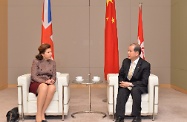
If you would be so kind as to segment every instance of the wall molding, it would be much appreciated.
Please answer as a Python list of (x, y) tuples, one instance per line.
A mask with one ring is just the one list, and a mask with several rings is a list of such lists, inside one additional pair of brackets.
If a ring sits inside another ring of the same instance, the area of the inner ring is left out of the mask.
[(175, 85), (171, 84), (159, 84), (159, 87), (162, 88), (171, 88), (182, 93), (183, 93), (187, 94), (187, 90), (179, 87)]
[(171, 88), (171, 84), (159, 84), (159, 87), (164, 88)]
[(187, 90), (174, 85), (171, 85), (171, 88), (183, 93), (187, 94)]
[(7, 85), (3, 85), (5, 86), (1, 86), (0, 89), (1, 90), (8, 88), (7, 87)]
[(8, 88), (16, 88), (17, 86), (17, 84), (8, 84)]

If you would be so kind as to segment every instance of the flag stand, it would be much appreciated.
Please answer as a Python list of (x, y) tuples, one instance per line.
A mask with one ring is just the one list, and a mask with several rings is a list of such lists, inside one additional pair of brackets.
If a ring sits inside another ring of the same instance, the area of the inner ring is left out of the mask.
[[(91, 77), (90, 64), (90, 8), (91, 4), (90, 0), (89, 1), (89, 70), (88, 77), (91, 82)], [(106, 102), (107, 102), (107, 98), (106, 98), (101, 101)]]

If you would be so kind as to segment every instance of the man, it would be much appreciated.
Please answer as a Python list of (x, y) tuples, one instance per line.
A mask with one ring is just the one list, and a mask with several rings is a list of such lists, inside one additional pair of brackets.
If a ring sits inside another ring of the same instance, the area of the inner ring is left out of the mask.
[(133, 102), (132, 109), (132, 113), (131, 113), (134, 118), (132, 122), (141, 122), (141, 95), (148, 92), (148, 80), (150, 73), (150, 63), (149, 63), (141, 58), (140, 56), (141, 52), (141, 48), (138, 43), (134, 43), (130, 45), (128, 49), (128, 58), (124, 59), (122, 65), (121, 69), (120, 69), (118, 78), (119, 80), (119, 85), (117, 98), (116, 113), (116, 121), (114, 122), (124, 122), (125, 106), (130, 94), (132, 95)]

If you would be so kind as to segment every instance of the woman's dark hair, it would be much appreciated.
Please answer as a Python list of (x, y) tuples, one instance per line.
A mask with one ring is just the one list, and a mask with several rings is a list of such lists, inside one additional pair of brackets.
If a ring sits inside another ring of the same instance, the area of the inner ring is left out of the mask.
[(35, 59), (42, 60), (43, 58), (42, 54), (44, 54), (47, 49), (52, 47), (48, 44), (41, 44), (38, 49), (39, 53), (39, 54), (35, 56), (37, 58)]

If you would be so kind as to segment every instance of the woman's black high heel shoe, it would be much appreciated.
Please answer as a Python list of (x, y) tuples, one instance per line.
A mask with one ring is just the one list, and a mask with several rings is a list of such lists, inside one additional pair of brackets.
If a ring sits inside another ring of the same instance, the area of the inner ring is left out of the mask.
[(49, 122), (46, 120), (42, 120), (42, 122)]

